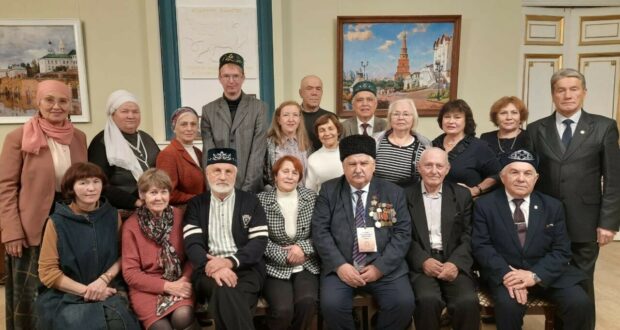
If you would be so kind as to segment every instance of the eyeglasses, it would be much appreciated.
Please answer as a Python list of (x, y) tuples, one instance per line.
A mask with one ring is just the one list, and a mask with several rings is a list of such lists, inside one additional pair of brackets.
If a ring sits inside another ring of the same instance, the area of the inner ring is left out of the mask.
[(391, 114), (392, 117), (399, 117), (408, 118), (413, 116), (413, 114), (411, 113), (400, 113), (396, 112)]
[(66, 98), (60, 98), (56, 99), (56, 98), (52, 96), (49, 96), (42, 99), (42, 100), (45, 106), (52, 107), (55, 105), (57, 105), (62, 108), (67, 108), (70, 104), (70, 100)]
[(227, 81), (231, 80), (235, 82), (241, 80), (242, 76), (243, 75), (235, 74), (231, 75), (229, 74), (225, 74), (220, 76), (222, 80)]

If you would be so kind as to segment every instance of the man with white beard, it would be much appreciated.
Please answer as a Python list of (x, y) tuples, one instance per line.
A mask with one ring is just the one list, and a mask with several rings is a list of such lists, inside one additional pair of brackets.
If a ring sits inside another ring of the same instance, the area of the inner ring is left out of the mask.
[(253, 194), (234, 188), (237, 171), (236, 150), (228, 148), (214, 148), (207, 151), (206, 175), (209, 191), (195, 197), (188, 202), (183, 224), (183, 236), (186, 254), (193, 266), (192, 282), (198, 303), (207, 301), (215, 319), (216, 327), (226, 329), (254, 329), (252, 309), (255, 306), (265, 278), (265, 265), (262, 257), (266, 248), (268, 239), (267, 223), (265, 213), (258, 199)]

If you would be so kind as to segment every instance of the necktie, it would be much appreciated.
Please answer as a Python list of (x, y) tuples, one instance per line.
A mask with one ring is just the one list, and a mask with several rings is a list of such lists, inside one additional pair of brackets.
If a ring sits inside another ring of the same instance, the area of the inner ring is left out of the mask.
[(515, 223), (519, 239), (521, 246), (524, 246), (527, 230), (525, 219), (525, 217), (521, 209), (520, 210), (520, 206), (524, 201), (524, 199), (516, 199), (516, 198), (512, 200), (515, 205), (515, 210), (513, 216), (514, 223)]
[[(364, 227), (365, 225), (364, 207), (362, 199), (362, 196), (364, 192), (363, 190), (359, 190), (354, 193), (357, 195), (357, 200), (355, 212), (355, 222), (356, 228)], [(359, 252), (359, 248), (357, 238), (357, 233), (355, 236), (352, 257), (353, 255), (354, 266), (359, 269), (364, 266), (365, 262), (366, 254), (361, 252)]]
[(572, 138), (572, 130), (571, 125), (574, 121), (570, 119), (566, 119), (562, 122), (566, 127), (564, 131), (561, 140), (565, 147), (566, 148), (568, 148), (568, 146)]
[(363, 135), (367, 136), (369, 135), (367, 129), (370, 125), (367, 123), (362, 123), (361, 125), (363, 129)]

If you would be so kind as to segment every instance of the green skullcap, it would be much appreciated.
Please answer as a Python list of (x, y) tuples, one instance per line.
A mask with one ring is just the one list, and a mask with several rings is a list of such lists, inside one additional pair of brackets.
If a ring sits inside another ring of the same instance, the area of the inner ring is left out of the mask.
[(359, 92), (364, 91), (368, 91), (372, 93), (376, 96), (377, 92), (377, 88), (376, 86), (373, 82), (367, 81), (360, 81), (353, 86), (353, 92), (352, 96), (354, 96)]

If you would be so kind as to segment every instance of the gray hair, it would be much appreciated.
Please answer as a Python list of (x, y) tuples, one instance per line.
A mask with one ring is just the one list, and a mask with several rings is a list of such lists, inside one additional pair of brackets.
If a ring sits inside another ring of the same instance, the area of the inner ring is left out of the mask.
[(579, 79), (581, 83), (584, 90), (586, 89), (586, 81), (584, 75), (577, 71), (577, 70), (570, 68), (563, 68), (565, 69), (561, 69), (553, 74), (550, 80), (551, 89), (552, 93), (554, 89), (554, 85), (561, 79), (566, 78), (575, 78)]
[(412, 111), (412, 117), (413, 121), (411, 131), (413, 134), (418, 122), (419, 116), (415, 104), (413, 100), (408, 98), (399, 99), (394, 101), (390, 103), (388, 110), (387, 117), (387, 129), (391, 129), (391, 117), (397, 105), (403, 104), (409, 107)]

